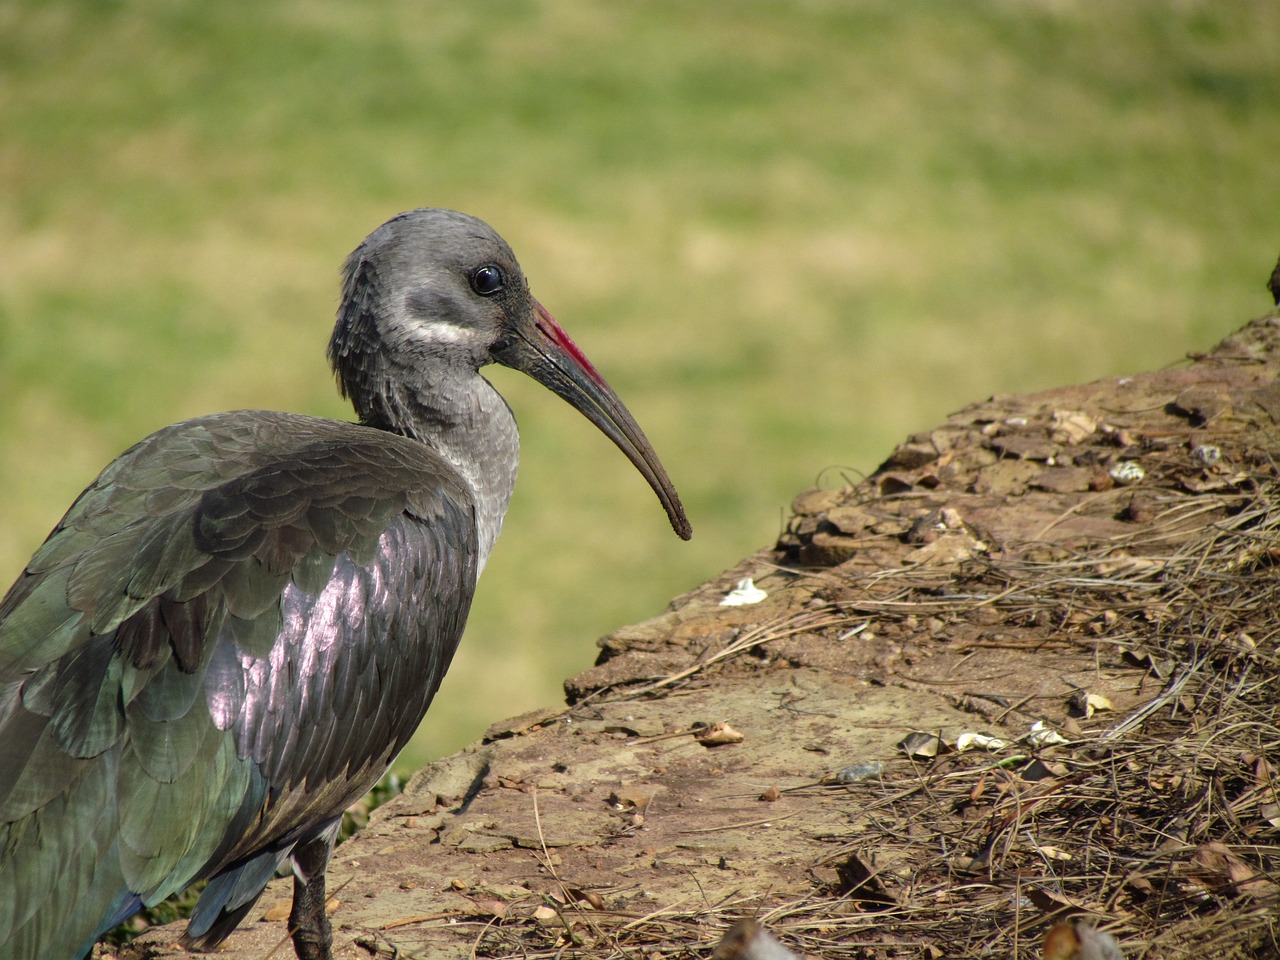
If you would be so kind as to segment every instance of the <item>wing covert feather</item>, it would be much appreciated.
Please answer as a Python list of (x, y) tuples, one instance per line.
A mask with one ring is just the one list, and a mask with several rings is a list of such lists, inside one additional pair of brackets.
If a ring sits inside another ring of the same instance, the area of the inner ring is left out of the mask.
[(152, 904), (201, 876), (235, 873), (238, 904), (257, 893), (238, 889), (261, 872), (240, 865), (269, 861), (364, 794), (410, 737), (430, 702), (460, 638), (476, 577), (477, 549), (470, 493), (452, 469), (422, 444), (361, 427), (281, 414), (239, 412), (174, 425), (147, 438), (110, 465), (72, 506), (0, 605), (0, 758), (15, 774), (0, 786), (0, 955), (69, 955), (136, 899)]

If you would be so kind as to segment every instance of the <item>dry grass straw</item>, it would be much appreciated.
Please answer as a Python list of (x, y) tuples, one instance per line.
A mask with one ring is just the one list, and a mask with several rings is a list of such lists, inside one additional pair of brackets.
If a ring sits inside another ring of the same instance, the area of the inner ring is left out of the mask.
[(828, 617), (824, 628), (838, 633), (861, 621), (930, 616), (958, 623), (984, 607), (995, 608), (1003, 624), (1050, 627), (1027, 633), (1040, 647), (1079, 648), (1148, 671), (1152, 694), (1138, 708), (1103, 731), (1003, 762), (989, 755), (950, 753), (930, 763), (900, 764), (879, 779), (801, 788), (816, 792), (846, 791), (864, 812), (855, 837), (827, 837), (833, 852), (813, 868), (814, 895), (786, 904), (757, 891), (716, 903), (674, 904), (643, 917), (566, 905), (567, 928), (489, 925), (474, 943), (476, 956), (692, 957), (706, 955), (734, 918), (752, 915), (795, 951), (812, 958), (1039, 958), (1045, 930), (1070, 917), (1110, 930), (1132, 958), (1272, 958), (1280, 956), (1277, 916), (1280, 855), (1280, 570), (1280, 483), (1263, 477), (1221, 495), (1169, 495), (1155, 521), (1129, 537), (1065, 547), (1032, 540), (962, 564), (950, 577), (928, 568), (829, 570), (819, 575), (843, 587), (837, 621)]
[[(1056, 627), (1033, 634), (1028, 642), (1120, 648), (1129, 661), (1147, 667), (1157, 688), (1148, 701), (1101, 734), (1039, 754), (1048, 767), (1029, 778), (966, 755), (941, 758), (908, 793), (886, 783), (880, 796), (866, 798), (887, 824), (911, 824), (909, 836), (887, 829), (879, 841), (909, 848), (910, 870), (887, 885), (895, 906), (868, 917), (875, 929), (924, 945), (945, 944), (947, 957), (1037, 956), (1040, 937), (1052, 919), (1082, 914), (1113, 930), (1132, 957), (1280, 957), (1276, 915), (1280, 848), (1280, 798), (1275, 764), (1280, 748), (1280, 576), (1280, 486), (1266, 478), (1220, 496), (1168, 496), (1155, 522), (1131, 536), (1066, 548), (1033, 541), (966, 565), (960, 576), (943, 586), (927, 568), (880, 571), (865, 578), (872, 597), (844, 602), (845, 610), (883, 619), (925, 606), (935, 616), (965, 619), (977, 606), (995, 606), (1003, 623)], [(860, 838), (839, 853), (874, 863), (878, 841)], [(797, 932), (796, 943), (816, 956), (846, 956), (818, 940)]]

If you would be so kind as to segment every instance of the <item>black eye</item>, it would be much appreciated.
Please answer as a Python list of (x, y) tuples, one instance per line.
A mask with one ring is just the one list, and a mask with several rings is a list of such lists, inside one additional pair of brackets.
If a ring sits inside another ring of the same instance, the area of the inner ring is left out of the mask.
[(505, 279), (500, 268), (494, 265), (485, 265), (474, 270), (469, 277), (472, 289), (481, 296), (493, 296), (502, 290), (505, 284)]

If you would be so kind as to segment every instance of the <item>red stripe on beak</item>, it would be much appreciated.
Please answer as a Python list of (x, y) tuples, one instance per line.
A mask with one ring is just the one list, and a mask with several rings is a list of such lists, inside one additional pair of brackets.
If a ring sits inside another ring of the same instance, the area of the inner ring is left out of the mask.
[(600, 386), (607, 386), (603, 378), (573, 341), (541, 303), (534, 299), (534, 303), (538, 328), (542, 334), (568, 356)]

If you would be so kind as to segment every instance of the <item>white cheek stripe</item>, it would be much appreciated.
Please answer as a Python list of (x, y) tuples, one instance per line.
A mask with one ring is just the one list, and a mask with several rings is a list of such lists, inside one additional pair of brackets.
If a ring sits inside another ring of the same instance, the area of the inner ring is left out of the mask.
[(469, 326), (439, 319), (427, 321), (414, 319), (400, 319), (395, 322), (395, 342), (412, 342), (448, 344), (465, 344), (474, 342), (476, 338), (476, 331)]
[(447, 343), (465, 343), (475, 340), (475, 330), (469, 327), (443, 320), (431, 320), (433, 321), (418, 324), (416, 332), (420, 338), (430, 342)]

